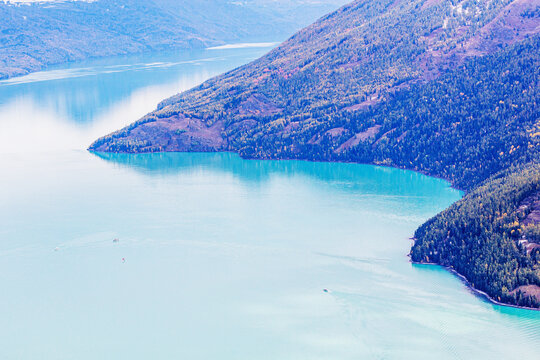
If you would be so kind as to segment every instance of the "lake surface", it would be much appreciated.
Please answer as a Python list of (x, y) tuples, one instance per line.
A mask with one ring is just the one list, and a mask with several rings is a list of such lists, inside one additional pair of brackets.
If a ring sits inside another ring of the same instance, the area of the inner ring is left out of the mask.
[(445, 182), (408, 171), (363, 165), (278, 161), (245, 161), (233, 154), (93, 154), (84, 150), (92, 140), (139, 118), (166, 97), (259, 56), (269, 48), (246, 48), (124, 57), (73, 64), (24, 77), (0, 82), (0, 254), (0, 359), (297, 359), (535, 359), (540, 352), (540, 312), (497, 306), (471, 294), (459, 279), (439, 267), (413, 265), (408, 261), (409, 239), (418, 225), (462, 196)]

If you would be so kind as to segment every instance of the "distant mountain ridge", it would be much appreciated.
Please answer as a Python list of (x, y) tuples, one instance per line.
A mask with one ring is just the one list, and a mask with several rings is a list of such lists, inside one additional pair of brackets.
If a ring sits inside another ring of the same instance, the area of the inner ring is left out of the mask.
[(47, 65), (95, 57), (164, 50), (202, 48), (229, 42), (274, 41), (282, 39), (346, 0), (333, 0), (320, 4), (297, 0), (282, 0), (272, 3), (266, 0), (248, 0), (236, 2), (224, 0), (96, 0), (92, 1), (37, 1), (21, 3), (0, 2), (0, 78), (21, 75), (41, 69)]
[(472, 286), (500, 302), (530, 307), (540, 307), (540, 214), (540, 176), (540, 0), (357, 0), (326, 16), (295, 35), (265, 56), (249, 64), (210, 80), (193, 89), (163, 101), (156, 110), (129, 126), (97, 140), (89, 150), (111, 152), (201, 151), (234, 151), (246, 158), (363, 162), (410, 169), (447, 179), (469, 192), (463, 199), (422, 226), (417, 232), (411, 256), (414, 261), (443, 264), (466, 276)]

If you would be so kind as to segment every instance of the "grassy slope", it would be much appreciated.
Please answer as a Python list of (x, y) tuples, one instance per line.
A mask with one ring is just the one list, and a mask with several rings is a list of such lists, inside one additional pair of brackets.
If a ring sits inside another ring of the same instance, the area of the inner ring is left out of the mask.
[[(316, 160), (369, 162), (412, 169), (448, 179), (470, 193), (459, 203), (419, 229), (411, 257), (419, 261), (434, 261), (453, 267), (466, 276), (475, 286), (502, 301), (538, 307), (537, 299), (518, 294), (518, 288), (525, 285), (540, 286), (538, 251), (528, 252), (518, 244), (519, 208), (522, 201), (536, 191), (539, 121), (540, 13), (537, 0), (497, 1), (401, 1), (365, 0), (356, 1), (303, 30), (266, 56), (250, 64), (211, 80), (192, 90), (164, 101), (155, 112), (124, 129), (98, 140), (91, 146), (91, 150), (123, 152), (235, 150), (247, 158), (295, 158)], [(452, 241), (448, 240), (448, 223), (455, 225)], [(485, 268), (486, 261), (472, 261), (481, 255), (495, 265)], [(489, 206), (478, 208), (478, 198), (489, 200)], [(496, 213), (506, 213), (504, 220), (494, 224)]]

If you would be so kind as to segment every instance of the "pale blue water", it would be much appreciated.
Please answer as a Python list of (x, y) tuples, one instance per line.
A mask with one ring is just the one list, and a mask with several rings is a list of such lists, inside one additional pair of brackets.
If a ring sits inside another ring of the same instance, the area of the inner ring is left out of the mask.
[[(172, 154), (130, 155), (92, 154), (83, 150), (94, 138), (130, 122), (155, 107), (158, 100), (262, 54), (267, 48), (178, 55), (170, 54), (91, 61), (0, 84), (0, 359), (362, 359), (537, 359), (540, 352), (540, 312), (495, 306), (471, 294), (459, 279), (439, 267), (411, 265), (407, 257), (414, 228), (461, 196), (445, 182), (407, 171), (363, 165), (276, 161), (245, 161), (232, 154)], [(174, 65), (152, 67), (148, 64), (168, 62)], [(109, 68), (117, 66), (126, 69), (112, 74)]]

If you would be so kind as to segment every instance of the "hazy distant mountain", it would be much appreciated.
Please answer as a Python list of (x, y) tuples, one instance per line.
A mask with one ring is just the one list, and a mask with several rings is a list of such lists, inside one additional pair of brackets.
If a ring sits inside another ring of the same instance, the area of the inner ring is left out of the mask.
[(90, 148), (99, 151), (129, 152), (178, 151), (234, 151), (247, 158), (300, 159), (372, 163), (411, 169), (447, 179), (470, 192), (465, 198), (419, 229), (412, 256), (415, 261), (437, 263), (454, 268), (469, 279), (474, 287), (503, 302), (540, 307), (540, 0), (357, 0), (304, 29), (262, 58), (162, 102), (156, 111), (127, 127), (96, 141)]
[(93, 57), (177, 48), (185, 49), (222, 44), (228, 42), (266, 41), (282, 40), (298, 29), (345, 2), (334, 0), (321, 3), (298, 0), (292, 1), (247, 0), (241, 1), (215, 0), (96, 0), (92, 1), (34, 1), (0, 2), (0, 78), (22, 74), (42, 68), (44, 65)]

